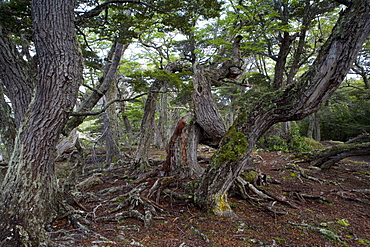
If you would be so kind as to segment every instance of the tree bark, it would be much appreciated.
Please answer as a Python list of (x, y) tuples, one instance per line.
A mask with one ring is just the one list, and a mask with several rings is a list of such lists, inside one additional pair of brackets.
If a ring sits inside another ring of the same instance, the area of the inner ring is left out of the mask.
[(307, 137), (313, 139), (317, 141), (320, 141), (321, 139), (321, 133), (320, 129), (319, 118), (316, 113), (311, 114), (313, 115), (308, 116), (307, 120), (308, 122), (308, 126)]
[(0, 213), (2, 217), (0, 224), (0, 246), (50, 246), (48, 234), (45, 229), (56, 215), (59, 209), (61, 201), (54, 169), (55, 148), (62, 129), (76, 101), (79, 86), (82, 80), (82, 58), (78, 48), (74, 24), (74, 1), (70, 0), (53, 1), (49, 0), (33, 0), (32, 5), (34, 38), (38, 61), (38, 79), (34, 98), (18, 132), (14, 150), (5, 179), (1, 186)]
[(199, 178), (204, 171), (204, 169), (199, 164), (197, 160), (197, 149), (199, 141), (200, 133), (200, 127), (196, 124), (194, 119), (187, 125), (187, 121), (190, 116), (186, 115), (179, 120), (177, 124), (174, 132), (171, 137), (166, 151), (167, 151), (166, 161), (165, 161), (161, 170), (167, 174), (171, 176), (175, 176), (180, 179), (192, 178), (193, 179)]
[(211, 86), (211, 81), (207, 75), (204, 66), (196, 65), (194, 69), (194, 74), (193, 79), (194, 89), (192, 95), (194, 106), (194, 111), (196, 122), (201, 128), (201, 132), (200, 143), (202, 143), (213, 147), (217, 147), (221, 139), (224, 135), (226, 131), (225, 126), (222, 119), (215, 102), (212, 97)]
[(211, 163), (203, 175), (200, 185), (196, 194), (196, 202), (201, 208), (222, 216), (229, 216), (234, 215), (227, 201), (227, 192), (234, 180), (240, 173), (247, 162), (256, 142), (274, 123), (301, 119), (318, 110), (322, 103), (326, 101), (338, 87), (351, 67), (357, 55), (370, 32), (370, 1), (366, 1), (353, 1), (352, 5), (342, 12), (330, 36), (321, 49), (309, 70), (294, 83), (272, 94), (266, 94), (252, 108), (239, 115), (234, 124), (229, 130), (222, 141), (219, 149), (212, 159)]

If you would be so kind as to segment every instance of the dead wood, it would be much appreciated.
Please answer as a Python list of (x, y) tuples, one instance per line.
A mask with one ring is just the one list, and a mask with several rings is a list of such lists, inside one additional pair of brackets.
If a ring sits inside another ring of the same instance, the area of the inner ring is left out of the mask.
[(189, 116), (184, 116), (179, 120), (173, 133), (170, 139), (167, 149), (167, 154), (166, 159), (161, 170), (163, 172), (166, 174), (168, 174), (171, 170), (173, 164), (175, 152), (175, 144), (176, 140), (180, 137), (183, 130), (187, 124), (186, 125), (186, 120), (188, 117)]

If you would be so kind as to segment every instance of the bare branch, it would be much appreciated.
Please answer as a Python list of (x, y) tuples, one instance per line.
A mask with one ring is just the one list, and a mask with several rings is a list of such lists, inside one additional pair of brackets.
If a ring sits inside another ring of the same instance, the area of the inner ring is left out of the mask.
[(106, 109), (111, 105), (116, 102), (121, 102), (132, 101), (142, 96), (148, 94), (146, 93), (142, 93), (132, 98), (126, 99), (115, 99), (111, 101), (104, 105), (104, 106), (101, 110), (92, 112), (93, 111), (85, 112), (71, 112), (70, 115), (73, 116), (94, 116), (99, 115), (105, 112)]

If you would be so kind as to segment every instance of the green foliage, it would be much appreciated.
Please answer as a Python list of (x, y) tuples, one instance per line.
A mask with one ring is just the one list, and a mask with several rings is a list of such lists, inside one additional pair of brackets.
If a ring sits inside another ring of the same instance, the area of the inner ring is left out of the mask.
[[(269, 132), (262, 137), (257, 144), (257, 146), (269, 151), (297, 152), (307, 152), (312, 151), (315, 147), (319, 146), (316, 142), (304, 137), (300, 134), (298, 125), (292, 121), (291, 128), (289, 131), (289, 135), (285, 138), (280, 135), (273, 135), (269, 134)], [(282, 125), (278, 125), (274, 128), (278, 128)]]
[(21, 36), (27, 40), (31, 40), (32, 36), (32, 32), (31, 7), (31, 1), (21, 0), (14, 0), (10, 1), (0, 2), (0, 26), (10, 32), (17, 35)]
[(341, 88), (337, 90), (330, 100), (329, 104), (323, 106), (319, 112), (320, 120), (320, 126), (323, 140), (331, 140), (346, 141), (364, 132), (370, 132), (370, 126), (369, 122), (370, 116), (370, 89), (363, 89), (363, 83), (360, 81), (347, 81), (348, 86), (344, 84)]

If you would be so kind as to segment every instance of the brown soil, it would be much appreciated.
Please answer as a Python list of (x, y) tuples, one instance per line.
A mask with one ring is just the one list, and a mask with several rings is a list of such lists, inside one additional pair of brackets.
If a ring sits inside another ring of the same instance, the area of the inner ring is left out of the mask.
[[(370, 161), (369, 157), (342, 160), (338, 165), (327, 171), (322, 171), (312, 168), (307, 164), (294, 162), (289, 154), (276, 152), (261, 152), (255, 155), (255, 165), (262, 173), (267, 175), (268, 184), (260, 188), (298, 207), (294, 208), (283, 202), (244, 200), (238, 197), (229, 198), (232, 207), (239, 218), (221, 218), (209, 213), (202, 212), (189, 201), (176, 201), (168, 197), (161, 196), (158, 203), (165, 211), (155, 213), (153, 224), (149, 227), (144, 227), (143, 222), (133, 218), (129, 218), (115, 222), (93, 222), (97, 217), (105, 215), (110, 208), (107, 203), (114, 196), (103, 198), (96, 198), (97, 192), (105, 188), (119, 186), (129, 192), (134, 186), (136, 177), (131, 177), (131, 172), (128, 165), (122, 165), (110, 171), (103, 171), (100, 177), (104, 183), (93, 187), (84, 193), (88, 195), (79, 201), (89, 214), (81, 214), (94, 223), (88, 227), (90, 233), (83, 233), (79, 230), (73, 230), (65, 219), (57, 220), (54, 225), (54, 229), (67, 229), (73, 238), (69, 242), (68, 246), (184, 246), (366, 246), (370, 246)], [(305, 174), (321, 180), (322, 184), (299, 174), (298, 166), (307, 170)], [(265, 205), (270, 205), (277, 212), (288, 212), (281, 215), (266, 209)], [(153, 153), (158, 157), (164, 157), (162, 153)], [(134, 208), (143, 213), (142, 206)], [(176, 190), (172, 185), (171, 189)]]

